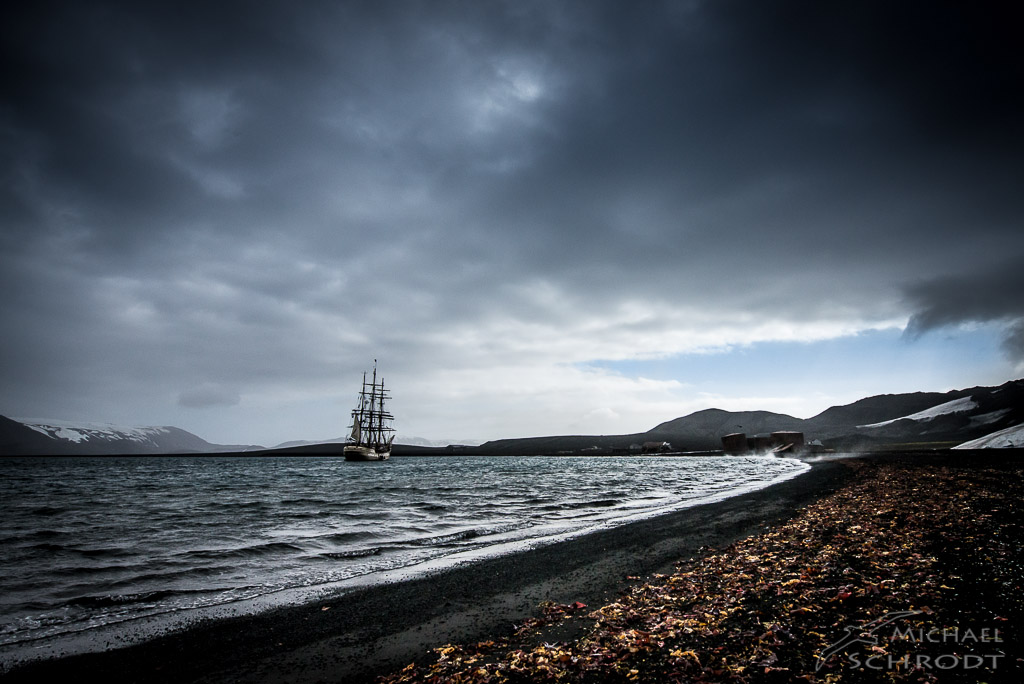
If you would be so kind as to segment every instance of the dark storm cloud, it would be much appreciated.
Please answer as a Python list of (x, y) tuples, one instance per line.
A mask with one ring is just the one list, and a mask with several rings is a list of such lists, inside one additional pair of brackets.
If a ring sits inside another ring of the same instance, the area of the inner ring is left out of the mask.
[(1024, 320), (1018, 320), (1015, 324), (1011, 325), (1006, 334), (1003, 340), (1003, 348), (1009, 357), (1018, 361), (1024, 360)]
[(1007, 324), (1003, 348), (1016, 362), (1024, 359), (1024, 272), (1019, 259), (1011, 262), (994, 265), (991, 269), (967, 275), (950, 275), (917, 282), (907, 286), (907, 296), (914, 311), (905, 333), (912, 338), (943, 327), (975, 323), (1003, 322)]
[(954, 275), (944, 276), (912, 284), (907, 287), (907, 294), (915, 311), (908, 326), (908, 333), (918, 334), (941, 327), (968, 322), (980, 322), (1024, 316), (1024, 269), (1019, 261), (999, 264), (984, 272), (965, 276)]
[[(805, 248), (810, 238), (863, 257), (873, 237), (892, 235), (885, 210), (926, 212), (902, 195), (955, 185), (982, 205), (1007, 203), (1020, 143), (1020, 62), (1011, 46), (1012, 17), (994, 7), (719, 3), (633, 8), (620, 4), (514, 5), (377, 3), (299, 11), (271, 3), (190, 7), (94, 3), (51, 9), (9, 23), (4, 43), (11, 46), (12, 127), (41, 146), (39, 173), (95, 216), (99, 252), (134, 244), (142, 223), (155, 232), (222, 217), (233, 184), (277, 171), (279, 183), (254, 181), (267, 206), (298, 205), (319, 189), (305, 186), (326, 163), (395, 183), (404, 172), (420, 183), (430, 174), (440, 201), (464, 202), (459, 187), (479, 193), (451, 234), (484, 230), (518, 243), (522, 252), (589, 241), (597, 253), (581, 252), (582, 262), (607, 260), (609, 247), (639, 259), (656, 246), (678, 255), (758, 244), (758, 233), (771, 232)], [(450, 107), (460, 85), (490, 77), (495, 58), (529, 60), (552, 73), (559, 89), (544, 99), (535, 128), (498, 123), (476, 141)], [(238, 122), (203, 131), (188, 124), (189, 99), (201, 110), (205, 87), (208, 107), (235, 108)], [(907, 240), (939, 231), (957, 234), (963, 227), (925, 215), (902, 227)], [(828, 230), (837, 208), (865, 219), (853, 241), (850, 227)], [(631, 203), (656, 220), (630, 230)], [(509, 163), (509, 173), (479, 178), (479, 165)], [(946, 148), (949, 166), (936, 171), (938, 148)], [(328, 137), (329, 115), (346, 131)], [(232, 207), (230, 216), (244, 226), (249, 215)], [(360, 140), (360, 123), (377, 127)], [(382, 229), (372, 216), (362, 227)], [(235, 222), (216, 221), (221, 231)]]
[[(1017, 163), (1020, 151), (1020, 59), (1011, 51), (1010, 18), (962, 7), (902, 9), (876, 5), (709, 3), (700, 12), (667, 18), (651, 11), (610, 25), (603, 44), (585, 64), (602, 63), (601, 87), (563, 102), (555, 113), (556, 144), (544, 151), (536, 167), (496, 189), (518, 229), (535, 234), (518, 244), (553, 268), (598, 262), (628, 270), (641, 261), (648, 273), (684, 266), (704, 283), (724, 258), (744, 273), (780, 258), (798, 259), (807, 271), (847, 278), (847, 288), (875, 273), (945, 267), (970, 229), (1022, 248), (1008, 217), (1020, 217)], [(934, 250), (935, 239), (948, 240), (948, 251)], [(789, 279), (797, 292), (805, 287), (798, 277)]]
[[(103, 381), (126, 389), (145, 378), (185, 405), (229, 403), (203, 389), (227, 387), (244, 397), (248, 383), (312, 382), (384, 346), (410, 368), (436, 362), (449, 330), (546, 329), (568, 335), (574, 321), (628, 311), (634, 302), (728, 318), (879, 322), (915, 315), (910, 332), (957, 320), (1008, 320), (1020, 315), (1005, 296), (981, 307), (943, 306), (944, 272), (989, 292), (992, 267), (1024, 257), (1019, 162), (1024, 154), (1023, 62), (1015, 45), (1022, 12), (1010, 3), (578, 2), (165, 3), (33, 2), (8, 11), (0, 30), (4, 68), (0, 81), (0, 257), (5, 335), (1, 355), (4, 377), (19, 378), (3, 406), (23, 400), (32, 385), (41, 411), (51, 396), (85, 396)], [(415, 340), (389, 331), (396, 319), (417, 333)]]

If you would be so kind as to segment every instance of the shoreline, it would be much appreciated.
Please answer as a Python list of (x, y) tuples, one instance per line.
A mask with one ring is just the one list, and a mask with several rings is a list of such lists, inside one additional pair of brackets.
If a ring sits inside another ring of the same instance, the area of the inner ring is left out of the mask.
[(625, 589), (611, 602), (592, 606), (546, 604), (543, 618), (528, 622), (511, 637), (442, 644), (428, 657), (381, 678), (377, 684), (484, 684), (497, 681), (633, 682), (806, 682), (824, 684), (850, 680), (861, 682), (1021, 682), (1024, 671), (1024, 450), (981, 454), (894, 454), (843, 461), (852, 475), (838, 490), (821, 496), (789, 518), (721, 548), (712, 548)]
[(291, 682), (319, 681), (362, 682), (401, 667), (440, 643), (511, 633), (514, 625), (538, 614), (542, 601), (596, 603), (610, 599), (634, 578), (662, 571), (704, 547), (726, 544), (794, 512), (799, 507), (841, 484), (845, 470), (838, 462), (814, 463), (808, 472), (766, 488), (528, 550), (457, 566), (419, 577), (367, 587), (302, 605), (276, 608), (254, 614), (197, 621), (194, 625), (139, 643), (106, 651), (16, 663), (0, 680), (13, 682), (89, 674), (112, 681), (184, 682), (188, 681)]

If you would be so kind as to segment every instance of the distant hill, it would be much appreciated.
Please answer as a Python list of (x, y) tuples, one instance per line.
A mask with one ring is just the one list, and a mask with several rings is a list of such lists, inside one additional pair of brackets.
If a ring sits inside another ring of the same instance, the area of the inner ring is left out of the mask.
[(844, 407), (834, 407), (806, 421), (804, 432), (843, 446), (853, 447), (904, 443), (968, 442), (1007, 428), (1024, 424), (1024, 380), (1014, 380), (997, 387), (977, 387), (941, 393), (918, 393), (872, 397)]
[(978, 387), (941, 393), (922, 392), (873, 396), (842, 406), (833, 406), (808, 420), (766, 411), (731, 412), (719, 409), (707, 409), (662, 423), (644, 433), (593, 436), (581, 435), (498, 440), (481, 445), (480, 452), (513, 454), (579, 452), (586, 449), (603, 451), (628, 449), (630, 445), (664, 441), (671, 443), (674, 450), (697, 451), (721, 448), (721, 436), (740, 431), (750, 436), (765, 435), (775, 431), (790, 430), (803, 432), (807, 440), (820, 439), (828, 446), (842, 449), (875, 448), (898, 444), (956, 444), (981, 438), (998, 431), (1024, 424), (1024, 380), (1015, 380), (998, 387)]
[(716, 448), (721, 445), (721, 437), (729, 433), (742, 432), (752, 435), (782, 430), (801, 430), (804, 422), (800, 419), (784, 414), (780, 414), (767, 411), (754, 411), (732, 412), (719, 409), (707, 409), (663, 423), (645, 433), (645, 439), (658, 439), (671, 442), (675, 440), (705, 445), (716, 445), (701, 448)]
[(833, 406), (814, 417), (805, 421), (818, 429), (836, 429), (844, 430), (851, 426), (871, 424), (891, 419), (896, 416), (906, 416), (962, 396), (964, 391), (960, 390), (945, 394), (920, 392), (894, 395), (890, 394), (869, 397), (844, 406)]

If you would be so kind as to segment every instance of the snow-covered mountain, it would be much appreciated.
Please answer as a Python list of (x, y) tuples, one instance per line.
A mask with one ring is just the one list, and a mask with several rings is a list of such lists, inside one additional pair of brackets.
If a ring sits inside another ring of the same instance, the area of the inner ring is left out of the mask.
[(255, 450), (263, 447), (250, 445), (215, 445), (187, 431), (171, 426), (126, 427), (103, 423), (85, 423), (44, 419), (3, 419), (0, 423), (0, 454), (156, 454), (179, 453), (211, 453)]
[(99, 439), (108, 441), (115, 440), (127, 440), (153, 448), (157, 446), (155, 439), (170, 433), (170, 427), (119, 427), (111, 424), (93, 423), (74, 423), (66, 421), (17, 419), (24, 425), (37, 432), (53, 439), (66, 440), (77, 444), (82, 442)]

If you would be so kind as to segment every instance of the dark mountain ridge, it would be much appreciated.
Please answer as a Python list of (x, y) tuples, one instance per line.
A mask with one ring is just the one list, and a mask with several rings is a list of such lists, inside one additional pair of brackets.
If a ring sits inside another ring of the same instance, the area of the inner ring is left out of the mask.
[[(647, 442), (669, 442), (676, 451), (697, 451), (720, 449), (723, 435), (739, 432), (752, 436), (769, 434), (775, 431), (802, 431), (807, 440), (821, 439), (826, 445), (841, 449), (872, 448), (895, 444), (928, 444), (965, 442), (1024, 422), (1024, 380), (1014, 380), (997, 387), (976, 387), (943, 393), (929, 392), (878, 395), (862, 399), (847, 405), (834, 406), (807, 420), (767, 411), (732, 412), (719, 409), (707, 409), (662, 423), (646, 432), (626, 435), (560, 436), (497, 440), (480, 445), (481, 452), (512, 454), (578, 452), (585, 450), (628, 450), (630, 446)], [(963, 401), (947, 411), (938, 408), (958, 399)], [(937, 408), (934, 416), (913, 416)]]
[(816, 426), (841, 425), (865, 425), (880, 422), (900, 416), (910, 415), (959, 397), (969, 394), (970, 390), (959, 390), (948, 393), (920, 392), (905, 394), (888, 394), (874, 396), (862, 399), (847, 405), (831, 407), (804, 422)]

